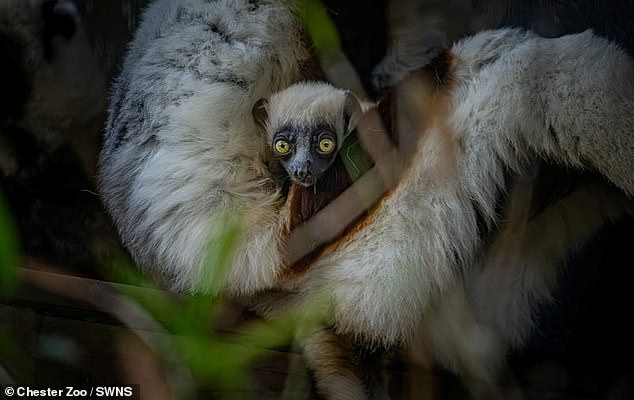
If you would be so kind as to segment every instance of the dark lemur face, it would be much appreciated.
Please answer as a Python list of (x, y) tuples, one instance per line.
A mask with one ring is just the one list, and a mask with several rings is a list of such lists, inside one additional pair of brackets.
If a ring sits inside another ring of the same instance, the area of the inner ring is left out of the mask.
[(346, 135), (351, 132), (363, 112), (361, 104), (353, 94), (325, 83), (309, 82), (301, 82), (274, 94), (267, 100), (261, 100), (255, 106), (253, 112), (255, 120), (266, 132), (266, 139), (272, 150), (273, 157), (286, 171), (292, 183), (304, 186), (313, 186), (334, 161)]
[(325, 172), (335, 159), (337, 147), (337, 133), (332, 127), (324, 126), (315, 127), (289, 127), (277, 132), (274, 136), (272, 144), (274, 155), (285, 169), (293, 182), (305, 186), (313, 186), (318, 178)]

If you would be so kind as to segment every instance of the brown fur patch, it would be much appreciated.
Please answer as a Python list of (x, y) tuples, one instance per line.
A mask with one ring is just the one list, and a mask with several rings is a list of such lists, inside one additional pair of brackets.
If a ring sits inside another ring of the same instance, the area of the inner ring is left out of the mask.
[(425, 68), (411, 73), (396, 87), (393, 111), (394, 128), (397, 132), (397, 140), (399, 151), (403, 160), (403, 167), (405, 172), (409, 171), (412, 162), (425, 162), (434, 167), (430, 172), (426, 181), (447, 184), (455, 180), (457, 172), (457, 155), (461, 152), (460, 144), (453, 134), (448, 118), (451, 112), (451, 102), (450, 97), (454, 90), (453, 65), (455, 60), (450, 51), (445, 51)]
[(435, 83), (437, 87), (441, 87), (445, 86), (451, 82), (451, 69), (454, 62), (454, 57), (452, 53), (448, 48), (442, 52), (422, 69)]
[(297, 185), (292, 185), (290, 191), (289, 196), (291, 200), (290, 207), (290, 224), (289, 228), (292, 230), (307, 220), (322, 209), (335, 198), (351, 185), (352, 182), (340, 157), (337, 157), (330, 168), (319, 179), (315, 186), (309, 187), (305, 187)]
[[(296, 226), (297, 231), (303, 232), (298, 235), (299, 241), (295, 240), (287, 251), (286, 259), (295, 261), (288, 261), (280, 276), (282, 280), (289, 279), (305, 272), (318, 258), (331, 253), (342, 244), (352, 240), (358, 233), (371, 224), (380, 204), (391, 195), (392, 191), (381, 191), (374, 195), (375, 201), (369, 203), (361, 197), (358, 191), (368, 185), (377, 190), (381, 187), (376, 169), (372, 169), (363, 182), (346, 190), (337, 202), (344, 200), (345, 204), (339, 203), (331, 205), (332, 208), (324, 211), (328, 217), (324, 218), (320, 213), (318, 221), (326, 225), (311, 226), (307, 224), (315, 221), (305, 221), (303, 225)], [(314, 235), (316, 243), (310, 243)], [(320, 232), (314, 232), (309, 228), (313, 228)], [(291, 231), (290, 235), (298, 233)]]
[[(315, 186), (311, 187), (305, 187), (297, 185), (292, 185), (289, 194), (290, 220), (288, 230), (289, 234), (320, 211), (352, 184), (351, 180), (340, 157), (337, 157), (332, 166), (320, 178)], [(302, 257), (300, 260), (285, 268), (285, 274), (293, 275), (305, 271), (311, 263), (315, 260), (324, 244), (322, 244)]]

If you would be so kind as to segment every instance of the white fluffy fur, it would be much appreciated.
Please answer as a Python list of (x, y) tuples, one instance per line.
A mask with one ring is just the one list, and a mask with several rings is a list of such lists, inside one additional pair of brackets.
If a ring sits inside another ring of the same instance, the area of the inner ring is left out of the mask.
[[(627, 211), (634, 193), (634, 104), (633, 61), (615, 46), (589, 32), (547, 40), (519, 30), (486, 31), (455, 44), (449, 83), (436, 92), (433, 80), (413, 74), (397, 88), (397, 127), (420, 137), (410, 165), (395, 188), (378, 203), (360, 229), (336, 243), (303, 274), (282, 281), (280, 245), (289, 211), (264, 166), (262, 144), (250, 114), (255, 101), (298, 80), (303, 51), (292, 14), (285, 5), (262, 5), (254, 13), (243, 12), (247, 2), (159, 1), (151, 6), (134, 41), (112, 98), (101, 164), (101, 192), (125, 243), (141, 267), (172, 289), (188, 291), (216, 289), (205, 271), (227, 220), (235, 220), (241, 231), (222, 287), (232, 294), (253, 294), (268, 287), (287, 291), (288, 297), (263, 303), (260, 310), (272, 316), (283, 303), (325, 293), (335, 331), (386, 345), (411, 344), (413, 360), (422, 360), (420, 332), (437, 360), (460, 372), (490, 378), (510, 345), (519, 345), (531, 327), (532, 310), (549, 297), (566, 253), (580, 245), (606, 221)], [(542, 158), (574, 168), (599, 172), (619, 190), (580, 188), (533, 219), (528, 218), (523, 196), (535, 186), (531, 166)], [(518, 177), (502, 219), (496, 213), (495, 202), (503, 188), (506, 169)], [(236, 42), (212, 39), (204, 27), (222, 14)], [(500, 225), (488, 247), (479, 239), (477, 221), (478, 212), (491, 228)], [(225, 81), (225, 74), (235, 74), (247, 83), (245, 88)], [(183, 18), (182, 7), (199, 17)]]
[(247, 11), (251, 5), (246, 1), (228, 1), (208, 2), (193, 0), (178, 2), (158, 0), (149, 7), (127, 55), (123, 71), (116, 83), (111, 103), (101, 161), (100, 186), (107, 205), (118, 227), (123, 241), (130, 250), (138, 264), (171, 289), (183, 291), (210, 290), (207, 258), (215, 255), (214, 244), (221, 241), (225, 224), (232, 219), (241, 229), (238, 247), (232, 258), (225, 286), (233, 293), (251, 293), (255, 290), (274, 286), (280, 257), (277, 244), (284, 221), (280, 217), (282, 200), (275, 187), (262, 160), (267, 149), (251, 116), (251, 109), (257, 100), (287, 86), (300, 77), (300, 68), (305, 56), (294, 14), (284, 2), (262, 2), (255, 11)]
[[(349, 243), (341, 244), (333, 255), (317, 262), (306, 285), (324, 286), (333, 294), (336, 326), (343, 332), (364, 335), (379, 340), (417, 342), (416, 335), (423, 330), (431, 341), (425, 348), (448, 367), (474, 376), (491, 377), (511, 344), (518, 347), (532, 327), (532, 316), (537, 306), (548, 300), (566, 255), (584, 243), (602, 224), (632, 210), (631, 197), (634, 186), (634, 117), (630, 110), (634, 109), (633, 61), (612, 44), (587, 32), (555, 39), (543, 39), (519, 30), (484, 31), (453, 46), (454, 76), (448, 93), (439, 93), (431, 101), (441, 105), (430, 120), (420, 121), (429, 84), (413, 76), (400, 86), (401, 101), (413, 109), (401, 106), (402, 125), (423, 134), (411, 168), (394, 192), (374, 212), (372, 223)], [(536, 182), (531, 180), (531, 165), (543, 157), (571, 167), (598, 171), (623, 192), (584, 185), (532, 220), (523, 206)], [(523, 177), (517, 182), (502, 219), (495, 213), (495, 198), (503, 186), (506, 167)], [(501, 224), (498, 232), (487, 246), (479, 242), (473, 202), (490, 225)]]

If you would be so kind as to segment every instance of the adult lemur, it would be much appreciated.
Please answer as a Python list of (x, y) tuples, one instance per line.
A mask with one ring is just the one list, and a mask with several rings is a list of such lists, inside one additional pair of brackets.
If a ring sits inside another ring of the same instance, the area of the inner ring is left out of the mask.
[[(294, 191), (286, 196), (267, 167), (270, 149), (251, 113), (256, 102), (302, 79), (308, 52), (293, 10), (285, 1), (156, 1), (150, 5), (131, 45), (111, 99), (100, 165), (100, 191), (125, 243), (139, 266), (168, 288), (180, 291), (221, 291), (229, 295), (252, 297), (259, 311), (270, 317), (314, 295), (324, 302), (332, 331), (370, 345), (400, 346), (421, 362), (428, 356), (463, 375), (493, 379), (510, 348), (521, 345), (533, 326), (533, 312), (548, 298), (556, 284), (566, 254), (581, 245), (607, 221), (631, 212), (634, 192), (634, 80), (634, 62), (620, 48), (588, 32), (548, 40), (515, 28), (485, 32), (460, 41), (422, 70), (412, 72), (394, 88), (392, 127), (407, 159), (394, 185), (351, 225), (299, 262), (287, 262), (289, 227), (297, 226)], [(556, 200), (545, 203), (531, 182), (543, 161), (588, 174), (586, 183), (561, 194)], [(237, 242), (222, 277), (209, 271), (226, 223), (238, 228)], [(345, 389), (353, 397), (365, 396), (361, 384), (344, 365), (336, 371), (351, 379), (340, 380), (325, 372), (320, 389), (331, 396)], [(311, 366), (337, 369), (324, 359), (337, 354), (316, 351), (309, 355)]]

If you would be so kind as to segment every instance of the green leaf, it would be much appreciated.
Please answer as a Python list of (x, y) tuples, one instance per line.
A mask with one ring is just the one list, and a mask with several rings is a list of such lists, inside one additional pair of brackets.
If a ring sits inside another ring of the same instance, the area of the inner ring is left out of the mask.
[(341, 49), (341, 43), (337, 28), (331, 18), (329, 17), (325, 7), (317, 0), (296, 0), (295, 3), (300, 12), (300, 16), (305, 26), (305, 28), (313, 44), (319, 53), (323, 53)]

